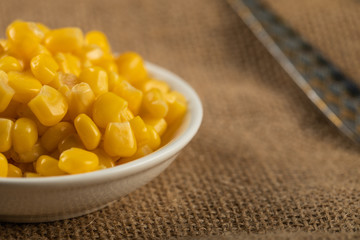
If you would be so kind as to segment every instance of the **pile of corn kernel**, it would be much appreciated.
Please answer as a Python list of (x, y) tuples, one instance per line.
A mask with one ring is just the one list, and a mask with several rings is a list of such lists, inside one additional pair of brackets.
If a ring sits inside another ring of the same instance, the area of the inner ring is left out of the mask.
[(5, 29), (7, 38), (0, 41), (0, 177), (31, 177), (54, 176), (83, 173), (111, 167), (145, 156), (161, 146), (161, 137), (170, 125), (180, 122), (186, 111), (187, 105), (184, 96), (170, 89), (167, 83), (149, 76), (142, 59), (137, 53), (129, 52), (116, 56), (112, 52), (106, 36), (102, 32), (93, 31), (83, 34), (82, 30), (74, 27), (51, 29), (40, 23), (27, 22), (16, 20)]

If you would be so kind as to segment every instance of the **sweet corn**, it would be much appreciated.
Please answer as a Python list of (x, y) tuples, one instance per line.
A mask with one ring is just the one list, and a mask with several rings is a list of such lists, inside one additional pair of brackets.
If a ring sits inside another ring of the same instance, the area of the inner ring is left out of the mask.
[(162, 136), (166, 130), (167, 128), (167, 123), (164, 118), (154, 118), (148, 117), (143, 119), (144, 121), (147, 125), (151, 125), (158, 134), (160, 136)]
[(60, 153), (65, 151), (66, 150), (73, 148), (85, 148), (80, 138), (77, 134), (73, 133), (75, 134), (71, 134), (64, 138), (58, 145), (58, 149)]
[(143, 94), (140, 90), (139, 90), (132, 86), (131, 84), (124, 80), (120, 81), (120, 83), (119, 81), (113, 89), (112, 92), (116, 94), (124, 99), (128, 102), (128, 107), (136, 116), (138, 113), (142, 102)]
[(128, 103), (123, 99), (115, 94), (110, 92), (106, 92), (98, 97), (94, 102), (93, 111), (92, 117), (97, 126), (101, 128), (105, 128), (109, 122), (121, 122), (121, 116), (122, 112), (127, 110)]
[(0, 152), (5, 152), (11, 149), (12, 145), (12, 133), (14, 125), (14, 123), (12, 120), (3, 118), (0, 118)]
[(31, 69), (31, 70), (33, 74), (37, 79), (41, 81), (42, 84), (47, 84), (52, 81), (59, 67), (55, 60), (50, 56), (46, 54), (41, 54), (33, 57), (30, 63)]
[(23, 70), (23, 66), (20, 64), (19, 60), (11, 56), (6, 56), (0, 59), (0, 70), (2, 70), (6, 72), (13, 71), (21, 71)]
[(43, 135), (40, 140), (41, 145), (49, 152), (53, 152), (57, 148), (59, 143), (71, 134), (75, 133), (75, 129), (73, 125), (71, 123), (67, 122), (60, 122), (55, 125), (49, 128)]
[(15, 91), (14, 97), (13, 95), (14, 100), (23, 103), (27, 103), (39, 93), (42, 86), (41, 82), (36, 79), (33, 77), (25, 73), (15, 72), (9, 72), (8, 75), (8, 82), (9, 86)]
[(22, 170), (16, 166), (12, 164), (8, 164), (8, 170), (7, 177), (22, 177), (23, 173), (22, 175)]
[(107, 125), (106, 130), (104, 136), (104, 149), (107, 154), (111, 156), (128, 157), (132, 156), (136, 152), (137, 146), (135, 137), (130, 125), (129, 122), (125, 122), (121, 123), (117, 122), (112, 122)]
[(56, 159), (46, 155), (43, 155), (39, 157), (36, 162), (36, 172), (41, 175), (44, 176), (54, 176), (65, 175), (66, 173), (59, 168), (59, 161)]
[(78, 115), (82, 113), (89, 115), (91, 115), (91, 109), (93, 104), (95, 100), (95, 95), (88, 83), (81, 82), (83, 83), (76, 84), (71, 90), (70, 95), (69, 110), (69, 115), (71, 119), (73, 119)]
[(65, 151), (61, 153), (58, 166), (63, 171), (70, 174), (75, 174), (89, 172), (93, 171), (97, 169), (99, 165), (99, 160), (96, 154), (93, 153), (82, 149), (76, 148), (72, 148), (70, 149)]
[(1, 153), (0, 154), (0, 177), (7, 177), (8, 173), (8, 162), (5, 156)]
[(150, 114), (152, 117), (157, 118), (162, 118), (166, 116), (168, 111), (168, 106), (164, 96), (163, 95), (158, 89), (154, 88), (144, 94), (143, 104), (142, 106), (145, 113), (146, 114)]
[(31, 119), (27, 118), (20, 118), (15, 122), (12, 134), (12, 142), (15, 152), (20, 153), (31, 151), (36, 142), (37, 142), (38, 136), (36, 125)]
[(91, 31), (86, 34), (85, 39), (86, 44), (89, 45), (94, 44), (101, 48), (105, 53), (110, 52), (110, 47), (109, 43), (105, 34), (99, 31)]
[(15, 92), (8, 84), (8, 77), (6, 73), (2, 71), (0, 71), (0, 112), (3, 112), (9, 105), (15, 93)]
[(108, 77), (106, 71), (99, 67), (89, 67), (84, 69), (81, 73), (79, 77), (80, 81), (83, 82), (88, 83), (91, 88), (96, 96), (98, 96), (108, 91)]
[(85, 36), (79, 28), (64, 28), (52, 30), (40, 23), (17, 21), (9, 25), (6, 32), (7, 39), (0, 39), (0, 177), (32, 177), (53, 176), (82, 173), (111, 167), (131, 161), (153, 152), (161, 146), (163, 136), (165, 143), (176, 128), (185, 114), (187, 106), (185, 97), (176, 91), (171, 91), (167, 83), (147, 75), (143, 59), (136, 53), (130, 51), (115, 58), (104, 33), (97, 31), (88, 32)]
[(147, 78), (147, 72), (146, 70), (142, 59), (141, 56), (136, 53), (132, 52), (128, 52), (119, 56), (116, 60), (116, 62), (118, 66), (118, 72), (121, 76), (122, 75), (128, 79), (130, 83), (134, 83), (135, 85)]
[(41, 89), (40, 93), (29, 102), (28, 105), (32, 111), (42, 124), (46, 126), (52, 126), (60, 122), (65, 115), (68, 109), (68, 104), (64, 96), (60, 92), (53, 88), (45, 84)]
[(91, 151), (94, 153), (98, 156), (99, 162), (99, 169), (104, 169), (114, 167), (114, 162), (110, 156), (105, 153), (102, 149), (98, 148)]
[(84, 145), (88, 150), (92, 150), (96, 148), (99, 144), (101, 139), (101, 134), (98, 128), (91, 118), (89, 117), (85, 114), (80, 114), (75, 118), (74, 123), (74, 125), (79, 136)]
[(61, 28), (59, 29), (51, 30), (46, 36), (44, 42), (45, 42), (45, 46), (52, 52), (73, 52), (78, 51), (82, 48), (84, 41), (83, 33), (82, 33), (81, 29), (77, 28)]

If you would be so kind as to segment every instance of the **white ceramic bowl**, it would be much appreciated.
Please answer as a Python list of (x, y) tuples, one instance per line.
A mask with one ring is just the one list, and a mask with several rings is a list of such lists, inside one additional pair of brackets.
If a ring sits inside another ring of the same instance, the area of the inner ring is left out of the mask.
[(183, 80), (174, 74), (164, 69), (153, 64), (147, 63), (146, 66), (151, 75), (157, 78), (168, 82), (172, 89), (179, 91), (188, 99), (188, 111), (181, 125), (172, 140), (155, 152), (137, 160), (111, 168), (83, 174), (65, 176), (41, 178), (0, 178), (0, 221), (15, 222), (41, 222), (52, 221), (74, 217), (86, 214), (102, 208), (111, 202), (114, 201), (147, 183), (158, 175), (174, 161), (180, 150), (186, 146), (196, 133), (202, 121), (202, 106), (199, 98), (195, 91)]

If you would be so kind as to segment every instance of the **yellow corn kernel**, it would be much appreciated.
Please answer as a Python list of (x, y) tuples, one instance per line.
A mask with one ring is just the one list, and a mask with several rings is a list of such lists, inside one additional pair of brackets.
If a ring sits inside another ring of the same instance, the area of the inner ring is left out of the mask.
[(166, 123), (171, 124), (177, 120), (180, 120), (185, 115), (187, 108), (186, 100), (184, 96), (177, 92), (173, 91), (168, 94), (166, 94), (166, 100), (169, 107), (169, 111), (165, 117)]
[(14, 150), (18, 153), (21, 153), (26, 152), (32, 150), (33, 147), (37, 141), (38, 137), (38, 134), (36, 125), (34, 121), (28, 118), (18, 118), (15, 123), (12, 134), (13, 146)]
[(125, 80), (125, 78), (124, 78), (116, 73), (117, 72), (111, 71), (109, 72), (108, 73), (108, 90), (111, 91), (113, 90), (115, 86), (121, 82), (123, 80)]
[(135, 137), (130, 125), (129, 122), (125, 122), (121, 123), (117, 122), (112, 122), (107, 125), (106, 130), (104, 136), (104, 149), (107, 154), (111, 156), (128, 157), (132, 156), (136, 152), (137, 146)]
[(109, 43), (105, 34), (99, 31), (89, 31), (85, 36), (85, 40), (86, 44), (91, 45), (89, 44), (94, 44), (98, 46), (105, 52), (109, 52), (111, 51)]
[(30, 163), (36, 161), (38, 158), (40, 156), (47, 153), (40, 143), (38, 141), (37, 144), (36, 142), (30, 151), (29, 151), (18, 153), (14, 153), (18, 155), (16, 156), (13, 155), (13, 160), (20, 163)]
[(150, 91), (150, 90), (155, 88), (156, 89), (160, 90), (163, 93), (161, 94), (165, 94), (169, 92), (169, 86), (166, 82), (155, 79), (149, 79), (145, 81), (144, 81), (139, 88), (144, 92)]
[(97, 96), (108, 91), (108, 77), (106, 71), (99, 67), (96, 66), (94, 67), (85, 68), (81, 73), (79, 77), (80, 81), (83, 82), (88, 83), (92, 89), (95, 95), (96, 96)]
[(41, 145), (49, 152), (53, 152), (57, 148), (59, 143), (71, 134), (75, 133), (75, 129), (71, 123), (67, 122), (60, 122), (55, 125), (49, 128), (43, 135), (40, 140)]
[(167, 123), (164, 118), (155, 118), (147, 117), (143, 119), (146, 125), (151, 125), (157, 133), (161, 136), (163, 135), (167, 128)]
[(137, 150), (133, 156), (125, 158), (121, 158), (121, 159), (117, 161), (116, 165), (120, 165), (137, 159), (145, 156), (153, 152), (153, 150), (147, 145), (140, 145), (142, 146), (138, 146)]
[(118, 72), (121, 76), (122, 75), (128, 79), (130, 83), (135, 84), (135, 85), (140, 82), (147, 78), (147, 72), (144, 65), (143, 60), (139, 54), (132, 52), (126, 52), (128, 53), (121, 54), (116, 60), (116, 62), (118, 66)]
[(150, 125), (146, 125), (148, 129), (149, 133), (149, 140), (142, 144), (146, 145), (146, 144), (154, 151), (159, 148), (161, 143), (161, 139), (159, 135), (154, 128)]
[(0, 70), (2, 70), (6, 72), (13, 71), (21, 71), (23, 70), (23, 66), (20, 64), (19, 60), (11, 56), (6, 56), (0, 59)]
[(121, 117), (121, 122), (124, 122), (129, 121), (134, 118), (134, 114), (128, 109), (125, 110), (120, 113)]
[(0, 70), (0, 112), (2, 112), (6, 110), (10, 103), (15, 93), (15, 91), (9, 86), (8, 82), (8, 78), (5, 72), (4, 72)]
[(45, 126), (40, 123), (40, 122), (31, 110), (27, 104), (21, 104), (17, 107), (16, 112), (18, 117), (24, 117), (29, 118), (34, 121), (37, 127), (39, 137), (40, 136), (42, 136), (44, 132), (49, 128)]
[(82, 30), (78, 28), (61, 28), (59, 29), (51, 30), (46, 36), (44, 41), (46, 46), (50, 51), (55, 52), (73, 52), (78, 51), (82, 48), (84, 41)]
[(29, 172), (25, 172), (24, 175), (25, 178), (28, 178), (41, 177), (41, 175), (37, 173)]
[(85, 45), (82, 49), (80, 55), (83, 60), (84, 61), (88, 60), (92, 62), (94, 61), (98, 61), (103, 57), (104, 53), (102, 49), (98, 46), (94, 44), (89, 44), (91, 45)]
[(44, 33), (39, 29), (35, 23), (29, 22), (25, 22), (17, 20), (10, 24), (7, 28), (6, 33), (10, 44), (9, 47), (9, 52), (21, 56), (28, 59), (31, 54), (37, 47), (44, 36)]
[(143, 95), (142, 91), (139, 90), (132, 86), (131, 84), (124, 80), (122, 80), (113, 88), (112, 92), (116, 94), (124, 99), (128, 102), (128, 108), (136, 115), (138, 114), (142, 101)]
[(99, 160), (96, 154), (92, 153), (92, 152), (77, 148), (72, 148), (70, 149), (65, 151), (61, 153), (58, 166), (63, 171), (71, 174), (75, 174), (89, 172), (93, 171), (97, 169), (98, 169), (99, 164)]
[(12, 164), (8, 164), (8, 170), (7, 177), (22, 177), (22, 170), (16, 166)]
[(41, 23), (36, 23), (37, 28), (42, 32), (44, 36), (51, 30), (48, 28), (48, 27)]
[(152, 89), (150, 90), (144, 94), (143, 103), (142, 107), (145, 112), (145, 113), (149, 114), (153, 117), (157, 118), (161, 118), (165, 117), (168, 111), (168, 106), (164, 97), (160, 90), (156, 89)]
[(12, 145), (12, 131), (14, 126), (14, 122), (11, 120), (3, 118), (0, 118), (0, 152), (4, 152), (9, 151)]
[(146, 125), (143, 120), (140, 116), (136, 116), (136, 117), (129, 121), (130, 124), (137, 142), (140, 145), (148, 141), (149, 141), (150, 137), (149, 132)]
[(42, 84), (38, 80), (31, 76), (25, 73), (15, 72), (9, 72), (8, 75), (8, 82), (9, 86), (15, 91), (14, 97), (13, 95), (14, 100), (23, 103), (27, 103), (39, 93), (42, 86)]
[(91, 109), (93, 104), (95, 100), (95, 95), (92, 90), (89, 84), (83, 82), (78, 84), (77, 84), (72, 88), (70, 93), (69, 110), (68, 110), (70, 118), (73, 119), (78, 115), (82, 113), (84, 113), (88, 115), (91, 115)]
[(98, 128), (91, 118), (89, 117), (85, 114), (80, 114), (75, 118), (74, 123), (74, 125), (79, 136), (84, 145), (88, 150), (92, 150), (96, 148), (99, 144), (101, 139), (101, 134)]
[(52, 56), (51, 52), (44, 46), (44, 45), (40, 44), (35, 48), (34, 52), (33, 50), (29, 56), (30, 56), (30, 59), (38, 55), (42, 54), (50, 56)]
[(0, 177), (7, 177), (8, 173), (8, 162), (5, 156), (1, 153), (0, 154)]
[(70, 134), (61, 141), (58, 145), (58, 149), (60, 153), (72, 148), (85, 148), (80, 138), (77, 134)]
[(98, 156), (99, 162), (99, 169), (104, 169), (114, 167), (115, 164), (114, 163), (113, 159), (102, 150), (103, 149), (98, 148), (91, 151), (96, 154)]
[(75, 74), (69, 73), (57, 72), (55, 75), (54, 79), (49, 83), (47, 84), (50, 86), (56, 89), (58, 89), (62, 86), (65, 85), (69, 87), (70, 89), (77, 84), (78, 84), (78, 80)]
[(66, 173), (59, 168), (59, 161), (56, 159), (46, 155), (43, 155), (39, 157), (36, 162), (36, 171), (43, 176), (54, 176), (65, 175)]
[(59, 67), (55, 60), (50, 56), (46, 54), (41, 54), (33, 57), (30, 63), (31, 69), (31, 70), (33, 74), (37, 79), (41, 81), (42, 84), (47, 84), (52, 81)]
[(13, 119), (17, 118), (17, 108), (21, 105), (20, 103), (13, 100), (11, 100), (8, 106), (4, 111), (0, 112), (0, 117), (4, 118), (8, 118)]
[(60, 92), (53, 88), (45, 84), (41, 89), (40, 93), (29, 102), (28, 105), (32, 111), (42, 124), (46, 126), (52, 126), (56, 124), (62, 120), (66, 113), (68, 108), (68, 104), (64, 96)]
[(77, 76), (77, 78), (80, 74), (81, 70), (81, 60), (77, 57), (70, 53), (57, 53), (54, 57), (59, 66), (60, 71), (64, 72), (65, 73), (71, 73)]
[(114, 60), (110, 60), (101, 58), (101, 59), (97, 60), (99, 61), (94, 62), (95, 65), (100, 67), (104, 69), (107, 73), (112, 72), (118, 73), (118, 69), (117, 65)]
[(115, 94), (110, 92), (106, 92), (98, 97), (95, 101), (93, 107), (93, 114), (92, 114), (94, 122), (96, 123), (98, 127), (103, 128), (105, 128), (109, 122), (120, 122), (121, 120), (121, 115), (122, 111), (126, 111), (127, 109), (128, 103), (123, 99)]

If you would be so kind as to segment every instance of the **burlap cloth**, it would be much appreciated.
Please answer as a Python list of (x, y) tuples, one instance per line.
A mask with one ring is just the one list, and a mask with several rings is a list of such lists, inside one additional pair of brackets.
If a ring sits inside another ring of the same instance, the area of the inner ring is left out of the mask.
[[(341, 135), (311, 103), (223, 0), (176, 0), (78, 1), (72, 0), (52, 1), (0, 0), (0, 29), (4, 29), (13, 20), (17, 18), (43, 22), (52, 27), (79, 26), (85, 30), (99, 29), (107, 34), (115, 51), (136, 50), (148, 60), (168, 68), (186, 79), (197, 91), (202, 99), (204, 107), (204, 120), (199, 133), (172, 165), (152, 182), (100, 211), (78, 218), (42, 224), (0, 224), (0, 239), (167, 239), (171, 238), (202, 239), (230, 239), (246, 238), (253, 239), (316, 239), (320, 238), (345, 239), (360, 237), (357, 233), (360, 229), (360, 148)], [(269, 4), (293, 26), (344, 70), (360, 82), (360, 17), (360, 1), (354, 0), (272, 0)]]

